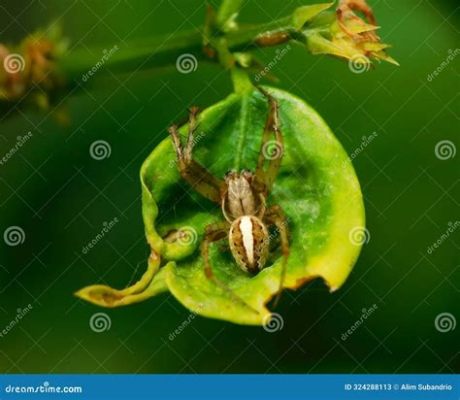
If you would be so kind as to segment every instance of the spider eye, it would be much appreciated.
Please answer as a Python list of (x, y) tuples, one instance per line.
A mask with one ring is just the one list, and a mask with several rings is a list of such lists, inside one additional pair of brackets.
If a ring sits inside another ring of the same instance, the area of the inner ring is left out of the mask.
[(236, 172), (235, 170), (228, 170), (225, 175), (225, 178), (228, 178), (234, 176)]
[(247, 169), (243, 169), (241, 172), (241, 176), (242, 176), (248, 180), (252, 179), (253, 175), (253, 172)]

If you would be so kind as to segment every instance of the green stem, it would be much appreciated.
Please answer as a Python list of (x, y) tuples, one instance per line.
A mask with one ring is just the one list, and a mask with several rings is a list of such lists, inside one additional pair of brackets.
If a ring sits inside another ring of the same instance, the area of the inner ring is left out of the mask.
[(246, 71), (245, 71), (237, 67), (231, 68), (231, 75), (234, 88), (234, 92), (238, 94), (242, 94), (251, 93), (254, 89), (254, 87)]
[[(331, 54), (342, 58), (351, 59), (357, 55), (361, 55), (365, 61), (369, 57), (396, 63), (384, 50), (387, 46), (379, 42), (377, 35), (347, 37), (342, 43), (337, 41), (336, 33), (341, 31), (337, 23), (337, 14), (335, 10), (328, 10), (334, 3), (328, 3), (299, 7), (289, 16), (266, 23), (248, 26), (237, 26), (233, 22), (242, 4), (242, 0), (223, 0), (217, 14), (208, 6), (206, 22), (202, 28), (175, 34), (115, 44), (111, 49), (103, 48), (79, 49), (56, 56), (58, 69), (68, 85), (46, 86), (44, 96), (51, 94), (68, 92), (70, 87), (81, 82), (85, 82), (94, 75), (101, 75), (105, 72), (131, 73), (176, 65), (180, 72), (192, 72), (204, 61), (219, 63), (225, 68), (234, 69), (239, 63), (248, 68), (257, 65), (257, 60), (244, 59), (245, 53), (259, 47), (275, 46), (291, 41), (296, 41), (305, 45), (312, 54)], [(245, 91), (248, 86), (242, 79), (236, 77), (237, 71), (233, 75), (235, 90)], [(375, 28), (360, 20), (361, 34)], [(40, 82), (26, 82), (23, 87), (39, 86)], [(11, 103), (18, 100), (13, 96)]]
[[(131, 41), (124, 44), (115, 44), (112, 48), (114, 52), (110, 55), (111, 51), (110, 46), (93, 48), (89, 51), (84, 49), (78, 49), (69, 53), (62, 58), (59, 63), (59, 67), (66, 77), (70, 79), (78, 78), (92, 69), (97, 68), (97, 73), (105, 71), (103, 67), (109, 67), (112, 71), (121, 72), (132, 72), (154, 68), (160, 68), (175, 64), (178, 56), (188, 53), (192, 54), (198, 59), (203, 59), (204, 55), (202, 52), (202, 36), (200, 32), (196, 31), (188, 31), (179, 34), (150, 38), (146, 41)], [(104, 54), (107, 54), (107, 59), (103, 61)]]
[(217, 24), (221, 29), (224, 33), (228, 28), (228, 24), (232, 22), (236, 17), (243, 3), (243, 0), (223, 0), (220, 6), (218, 11), (216, 20)]
[[(109, 46), (89, 49), (91, 50), (78, 49), (67, 54), (59, 61), (59, 69), (69, 81), (81, 79), (88, 71), (96, 69), (97, 74), (103, 73), (106, 66), (116, 72), (133, 72), (155, 68), (162, 68), (175, 65), (179, 56), (186, 54), (192, 54), (198, 61), (215, 62), (219, 60), (209, 58), (203, 51), (203, 39), (201, 31), (186, 31), (178, 34), (156, 37), (141, 41), (132, 41), (128, 43), (117, 45), (119, 47), (105, 60), (101, 60), (110, 50)], [(290, 18), (284, 18), (269, 23), (240, 28), (225, 35), (228, 47), (230, 51), (250, 50), (260, 46), (254, 41), (257, 36), (270, 31), (284, 30), (288, 31), (292, 29), (289, 23)]]

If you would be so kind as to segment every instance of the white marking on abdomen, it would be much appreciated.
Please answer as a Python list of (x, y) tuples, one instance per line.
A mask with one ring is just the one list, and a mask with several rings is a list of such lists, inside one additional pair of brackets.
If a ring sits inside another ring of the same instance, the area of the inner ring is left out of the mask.
[(253, 231), (253, 227), (251, 219), (248, 215), (241, 217), (240, 228), (242, 234), (243, 244), (248, 261), (252, 265), (254, 261), (254, 246)]

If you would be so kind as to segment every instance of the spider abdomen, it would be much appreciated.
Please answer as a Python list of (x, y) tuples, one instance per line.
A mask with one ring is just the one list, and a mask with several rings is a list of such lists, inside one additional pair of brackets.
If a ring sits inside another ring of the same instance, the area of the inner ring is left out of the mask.
[(250, 215), (246, 215), (236, 219), (231, 226), (229, 234), (229, 242), (231, 251), (234, 258), (238, 265), (246, 272), (255, 273), (259, 272), (265, 265), (269, 251), (269, 234), (266, 226), (260, 219), (255, 216)]

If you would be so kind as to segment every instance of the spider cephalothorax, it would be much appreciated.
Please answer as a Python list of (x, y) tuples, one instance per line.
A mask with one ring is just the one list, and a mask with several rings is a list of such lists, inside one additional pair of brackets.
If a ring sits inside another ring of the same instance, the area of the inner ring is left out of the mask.
[(246, 170), (244, 170), (239, 173), (235, 171), (231, 171), (226, 174), (225, 179), (226, 189), (222, 198), (222, 209), (225, 219), (230, 222), (236, 218), (245, 215), (257, 215), (260, 217), (265, 211), (265, 195), (259, 192), (252, 186), (255, 178), (253, 172)]
[[(176, 125), (169, 128), (178, 161), (177, 165), (182, 177), (196, 190), (205, 197), (213, 201), (221, 206), (224, 220), (207, 226), (205, 232), (205, 238), (201, 247), (204, 263), (206, 276), (228, 292), (239, 301), (242, 301), (222, 282), (214, 275), (212, 267), (209, 261), (209, 247), (210, 243), (227, 238), (234, 258), (239, 267), (245, 271), (254, 274), (258, 272), (265, 267), (269, 253), (270, 241), (268, 226), (274, 225), (279, 233), (284, 261), (282, 266), (279, 289), (282, 289), (289, 249), (287, 227), (285, 217), (280, 206), (276, 205), (267, 207), (266, 201), (277, 175), (280, 166), (283, 153), (283, 139), (279, 126), (277, 101), (263, 90), (259, 89), (268, 98), (269, 110), (267, 121), (262, 136), (262, 141), (256, 168), (254, 172), (247, 170), (227, 172), (223, 180), (214, 176), (205, 168), (192, 158), (192, 152), (194, 144), (193, 136), (197, 126), (196, 116), (197, 108), (190, 109), (189, 128), (186, 143), (182, 145)], [(274, 141), (269, 138), (273, 135), (278, 152), (276, 156), (267, 151), (268, 145)]]

